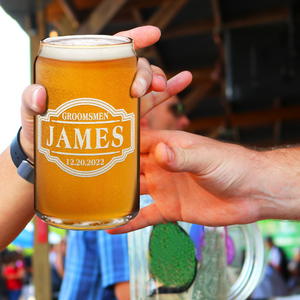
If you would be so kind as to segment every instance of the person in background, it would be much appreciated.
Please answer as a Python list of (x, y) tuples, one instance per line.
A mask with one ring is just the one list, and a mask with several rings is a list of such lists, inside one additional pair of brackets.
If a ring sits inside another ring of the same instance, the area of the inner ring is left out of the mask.
[(33, 275), (32, 256), (34, 254), (30, 253), (25, 253), (24, 251), (23, 255), (23, 259), (25, 271), (25, 275), (23, 281), (23, 285), (21, 297), (25, 299), (28, 299), (29, 297), (34, 295)]
[(185, 116), (184, 104), (179, 100), (178, 96), (174, 96), (169, 99), (153, 109), (144, 116), (140, 121), (141, 130), (153, 130), (157, 129), (170, 130), (183, 130), (188, 126), (190, 122), (186, 115)]
[(274, 243), (273, 237), (269, 236), (266, 238), (266, 242), (269, 250), (269, 263), (271, 267), (272, 267), (281, 275), (286, 283), (289, 279), (288, 260), (286, 255), (283, 249), (278, 246), (277, 247)]
[(66, 243), (65, 239), (63, 239), (57, 244), (51, 245), (50, 247), (49, 260), (51, 271), (52, 296), (52, 299), (54, 300), (58, 299), (59, 294), (64, 273), (65, 258), (66, 252)]
[(19, 258), (19, 253), (16, 251), (11, 251), (8, 256), (7, 259), (6, 265), (3, 272), (3, 275), (5, 279), (6, 285), (6, 293), (8, 300), (18, 300), (20, 297), (22, 291), (23, 281), (25, 275), (25, 271), (23, 263)]
[(265, 275), (261, 282), (259, 284), (254, 290), (250, 297), (250, 299), (270, 299), (275, 297), (284, 296), (288, 296), (289, 294), (288, 286), (287, 285), (280, 273), (270, 265), (268, 265), (266, 269)]
[(2, 300), (6, 298), (5, 281), (4, 277), (3, 275), (5, 266), (6, 258), (9, 252), (9, 251), (6, 247), (0, 254), (0, 300)]
[(288, 265), (288, 269), (290, 274), (290, 277), (288, 281), (289, 294), (292, 295), (299, 295), (300, 293), (300, 248), (296, 247), (298, 248), (294, 249), (293, 257), (289, 263)]

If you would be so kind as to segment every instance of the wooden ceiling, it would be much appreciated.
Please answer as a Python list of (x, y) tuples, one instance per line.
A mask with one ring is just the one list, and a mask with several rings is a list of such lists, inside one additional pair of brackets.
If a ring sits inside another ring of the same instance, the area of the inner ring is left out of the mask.
[[(300, 139), (300, 82), (299, 86), (299, 96), (292, 99), (285, 99), (279, 95), (272, 98), (262, 98), (259, 94), (250, 100), (234, 102), (227, 99), (226, 94), (226, 65), (224, 41), (224, 32), (236, 29), (251, 28), (276, 24), (290, 24), (292, 18), (298, 24), (299, 0), (254, 0), (250, 1), (230, 0), (52, 0), (0, 0), (0, 5), (21, 24), (29, 34), (34, 35), (36, 27), (45, 26), (45, 36), (52, 30), (56, 30), (60, 35), (73, 34), (87, 34), (96, 33), (111, 34), (137, 26), (148, 24), (158, 26), (162, 32), (161, 40), (155, 45), (137, 54), (148, 58), (151, 62), (163, 68), (169, 78), (182, 70), (190, 70), (193, 75), (193, 82), (180, 96), (184, 102), (191, 121), (188, 131), (224, 140), (241, 143), (251, 146), (270, 146), (299, 143)], [(29, 4), (24, 8), (20, 8), (20, 2)]]

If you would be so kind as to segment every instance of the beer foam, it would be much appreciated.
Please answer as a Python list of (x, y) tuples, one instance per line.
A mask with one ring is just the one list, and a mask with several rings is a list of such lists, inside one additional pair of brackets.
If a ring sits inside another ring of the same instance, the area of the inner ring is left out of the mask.
[(43, 57), (60, 60), (69, 61), (95, 61), (119, 59), (131, 57), (136, 55), (132, 41), (130, 38), (118, 36), (96, 35), (76, 35), (72, 36), (65, 36), (49, 38), (44, 39), (41, 43), (40, 50), (38, 55)]

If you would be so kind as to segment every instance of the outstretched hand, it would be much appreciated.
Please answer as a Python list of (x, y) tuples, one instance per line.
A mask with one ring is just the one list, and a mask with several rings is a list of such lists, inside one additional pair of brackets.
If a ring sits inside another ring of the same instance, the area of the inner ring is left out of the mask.
[(297, 180), (299, 180), (300, 162), (295, 161), (288, 166), (285, 162), (287, 151), (295, 151), (299, 155), (300, 149), (280, 149), (273, 151), (259, 152), (236, 145), (224, 143), (200, 136), (178, 131), (148, 131), (142, 132), (141, 143), (141, 194), (149, 194), (153, 199), (155, 203), (141, 209), (137, 217), (125, 226), (106, 231), (110, 233), (123, 233), (167, 221), (182, 221), (210, 226), (220, 226), (236, 224), (245, 224), (268, 218), (297, 218), (296, 212), (292, 215), (299, 202), (300, 196)]

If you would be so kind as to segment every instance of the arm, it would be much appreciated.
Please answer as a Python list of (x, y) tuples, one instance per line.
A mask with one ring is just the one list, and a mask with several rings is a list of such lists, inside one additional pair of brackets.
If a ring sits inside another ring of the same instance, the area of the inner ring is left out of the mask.
[(183, 132), (148, 131), (142, 132), (141, 145), (141, 194), (150, 194), (156, 203), (141, 210), (139, 214), (132, 222), (121, 228), (107, 231), (111, 233), (121, 233), (126, 232), (166, 221), (174, 221), (178, 220), (210, 226), (221, 226), (235, 224), (245, 224), (264, 219), (277, 219), (300, 220), (300, 148), (288, 148), (269, 151), (255, 151), (236, 145), (220, 142), (197, 135)]
[(114, 286), (115, 295), (118, 300), (130, 300), (130, 286), (129, 282), (123, 282), (119, 283), (116, 283)]
[(64, 257), (62, 253), (60, 252), (58, 252), (57, 255), (55, 262), (55, 264), (56, 270), (60, 278), (63, 278), (64, 272)]
[[(0, 235), (1, 233), (0, 246), (1, 250), (14, 240), (34, 215), (33, 196), (34, 194), (33, 185), (21, 178), (18, 174), (10, 155), (10, 146), (0, 155), (0, 182), (1, 194), (0, 199), (2, 210), (0, 221)], [(45, 106), (46, 94), (45, 90), (41, 87), (32, 85), (25, 90), (22, 96), (22, 104), (21, 113), (23, 129), (21, 130), (20, 139), (23, 150), (32, 162), (33, 160), (33, 115), (44, 111)]]
[(25, 274), (25, 272), (24, 268), (18, 268), (17, 271), (17, 273), (11, 274), (13, 273), (7, 274), (4, 272), (4, 278), (7, 279), (18, 279), (20, 280), (24, 278)]
[(22, 268), (18, 268), (17, 276), (17, 280), (18, 279), (22, 280), (25, 276), (25, 270), (23, 266)]
[(33, 185), (24, 180), (17, 174), (15, 165), (13, 163), (10, 156), (10, 149), (9, 147), (0, 155), (0, 179), (1, 193), (0, 197), (1, 207), (0, 230), (1, 234), (0, 245), (0, 249), (3, 250), (22, 230), (34, 215), (33, 198)]

